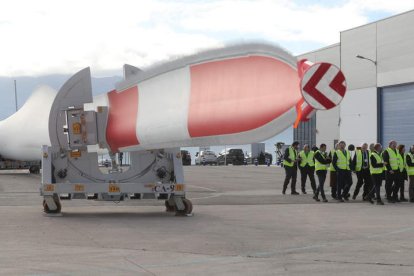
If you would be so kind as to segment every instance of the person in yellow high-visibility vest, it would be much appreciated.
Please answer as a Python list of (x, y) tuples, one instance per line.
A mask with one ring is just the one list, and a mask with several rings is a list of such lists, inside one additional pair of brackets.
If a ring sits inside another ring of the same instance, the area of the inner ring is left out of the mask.
[[(335, 168), (334, 168), (332, 163), (330, 163), (330, 165), (328, 169), (330, 173), (330, 181), (331, 193), (331, 197), (334, 199), (336, 199), (337, 195), (337, 186), (336, 184), (337, 176)], [(334, 147), (335, 148), (331, 150), (328, 156), (331, 161), (332, 161), (336, 151), (339, 147), (338, 143), (336, 143)]]
[(380, 189), (382, 184), (384, 166), (383, 159), (380, 153), (382, 149), (382, 145), (378, 143), (374, 145), (374, 149), (370, 151), (370, 171), (372, 179), (373, 186), (371, 190), (366, 196), (364, 200), (374, 203), (372, 199), (375, 192), (377, 203), (377, 205), (384, 205), (383, 201), (381, 199)]
[(389, 146), (384, 152), (383, 150), (382, 156), (384, 163), (386, 167), (386, 175), (385, 173), (386, 179), (385, 186), (387, 201), (391, 203), (399, 202), (398, 195), (399, 185), (398, 180), (400, 171), (398, 164), (398, 152), (396, 148), (398, 143), (395, 141), (390, 141)]
[(357, 176), (357, 183), (352, 198), (355, 200), (358, 195), (361, 188), (363, 185), (363, 191), (362, 198), (364, 198), (372, 189), (370, 169), (369, 166), (369, 158), (368, 145), (367, 143), (363, 143), (360, 148), (357, 148), (355, 154), (353, 161), (353, 167), (355, 172)]
[(314, 151), (310, 150), (309, 144), (305, 144), (302, 151), (300, 151), (299, 156), (301, 160), (300, 159), (299, 165), (299, 169), (301, 173), (301, 186), (302, 192), (303, 194), (307, 194), (306, 189), (306, 183), (307, 177), (309, 177), (311, 184), (312, 189), (314, 195), (316, 191), (316, 186), (314, 174), (315, 170)]
[(374, 150), (375, 143), (371, 143), (369, 146), (369, 150), (368, 148), (369, 153), (373, 152), (375, 149)]
[(414, 203), (414, 145), (412, 146), (411, 146), (409, 151), (405, 156), (405, 164), (409, 181), (409, 190), (408, 188), (409, 194), (409, 199), (411, 203)]
[(408, 201), (405, 197), (405, 182), (407, 179), (407, 172), (405, 166), (404, 158), (405, 154), (405, 145), (400, 144), (397, 148), (398, 153), (397, 156), (399, 169), (398, 180), (398, 190), (396, 195), (398, 199), (398, 191), (400, 194), (399, 200), (402, 202), (406, 202)]
[(339, 141), (339, 149), (336, 151), (332, 161), (333, 166), (337, 173), (337, 200), (340, 202), (344, 202), (344, 199), (349, 201), (348, 194), (349, 188), (352, 184), (352, 177), (350, 168), (351, 166), (351, 156), (349, 151), (345, 149), (346, 143), (343, 141)]
[(317, 188), (317, 190), (313, 198), (317, 201), (320, 201), (318, 197), (320, 192), (322, 197), (323, 202), (328, 202), (325, 195), (324, 190), (324, 185), (327, 173), (327, 170), (331, 161), (326, 152), (326, 144), (321, 144), (319, 150), (317, 150), (314, 157), (315, 157), (315, 165), (316, 175), (318, 176), (319, 184)]
[(291, 180), (291, 194), (293, 195), (297, 195), (300, 193), (297, 193), (296, 189), (297, 169), (297, 165), (300, 160), (298, 156), (298, 152), (297, 151), (299, 146), (299, 142), (295, 140), (295, 142), (291, 143), (293, 144), (285, 150), (284, 157), (283, 165), (285, 169), (285, 174), (286, 172), (282, 193), (285, 194), (288, 185), (290, 180)]

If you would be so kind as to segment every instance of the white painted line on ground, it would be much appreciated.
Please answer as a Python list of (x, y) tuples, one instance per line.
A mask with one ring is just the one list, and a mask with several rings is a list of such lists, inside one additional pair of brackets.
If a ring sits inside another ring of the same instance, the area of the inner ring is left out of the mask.
[(206, 190), (213, 192), (218, 192), (216, 190), (200, 186), (193, 185), (189, 184), (186, 185), (189, 187), (194, 187)]
[(212, 195), (203, 197), (193, 198), (189, 198), (192, 200), (205, 199), (218, 197), (222, 195), (223, 194), (216, 194)]

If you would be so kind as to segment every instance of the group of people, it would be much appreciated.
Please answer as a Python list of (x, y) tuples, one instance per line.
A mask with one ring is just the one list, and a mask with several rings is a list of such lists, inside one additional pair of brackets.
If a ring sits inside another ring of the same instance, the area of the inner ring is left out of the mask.
[[(351, 144), (347, 149), (345, 141), (340, 141), (328, 154), (326, 144), (321, 144), (318, 149), (315, 145), (311, 148), (306, 143), (299, 153), (299, 142), (295, 141), (285, 150), (283, 164), (286, 174), (283, 186), (283, 194), (286, 194), (287, 187), (291, 182), (291, 195), (298, 195), (296, 188), (297, 171), (299, 168), (301, 175), (301, 185), (302, 193), (306, 195), (306, 182), (309, 177), (313, 193), (313, 199), (319, 202), (321, 197), (323, 202), (328, 202), (323, 188), (329, 171), (330, 175), (331, 197), (339, 202), (349, 201), (351, 196), (352, 172), (356, 172), (357, 182), (352, 197), (355, 201), (362, 187), (362, 199), (371, 203), (375, 201), (379, 205), (384, 205), (381, 195), (381, 184), (385, 179), (385, 197), (388, 203), (407, 202), (405, 195), (405, 181), (409, 180), (409, 201), (414, 203), (414, 144), (406, 154), (404, 145), (397, 145), (397, 141), (390, 141), (388, 146), (385, 150), (380, 143), (371, 144), (368, 149), (368, 144), (364, 143), (356, 148)], [(318, 186), (315, 180), (315, 172), (318, 178)]]

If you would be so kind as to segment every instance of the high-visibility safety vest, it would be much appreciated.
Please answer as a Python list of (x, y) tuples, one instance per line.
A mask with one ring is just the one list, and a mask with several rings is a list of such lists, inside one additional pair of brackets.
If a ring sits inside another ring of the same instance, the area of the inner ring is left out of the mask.
[(405, 154), (405, 164), (408, 176), (414, 175), (414, 166), (409, 166), (407, 162), (407, 157), (408, 155), (411, 159), (411, 163), (412, 162), (414, 161), (414, 156), (411, 152)]
[[(376, 151), (372, 150), (374, 151), (369, 151), (369, 158), (371, 158), (372, 154)], [(377, 153), (381, 158), (382, 163), (383, 161), (383, 155), (382, 157), (383, 151), (382, 153), (378, 154), (380, 153)], [(385, 165), (384, 165), (382, 169), (382, 171), (387, 171), (387, 169)], [(371, 162), (370, 160), (369, 165)], [(370, 167), (371, 169), (371, 164)]]
[[(336, 170), (333, 165), (332, 162), (329, 167), (329, 171), (331, 171), (335, 172)], [(331, 150), (330, 155), (331, 153), (331, 158), (333, 161), (334, 153), (335, 155), (335, 150)]]
[(400, 172), (403, 172), (405, 166), (404, 163), (404, 159), (400, 153), (399, 152), (397, 153), (398, 165)]
[(342, 151), (343, 150), (338, 150), (336, 151), (337, 159), (337, 167), (341, 169), (342, 170), (350, 170), (349, 162), (350, 160), (350, 154), (348, 150), (345, 151), (345, 155)]
[[(329, 166), (328, 164), (324, 164), (320, 163), (316, 158), (315, 160), (315, 171), (318, 171), (327, 170), (328, 166)], [(321, 152), (319, 149), (315, 154), (321, 153), (320, 154), (325, 161), (326, 159), (326, 154), (325, 152)]]
[(288, 149), (289, 149), (289, 159), (293, 160), (292, 161), (292, 162), (287, 161), (288, 160), (283, 160), (283, 165), (288, 167), (292, 167), (294, 166), (294, 162), (293, 161), (296, 159), (297, 152), (296, 151), (291, 145)]
[(398, 159), (396, 151), (390, 148), (387, 148), (386, 151), (388, 152), (389, 158), (389, 165), (390, 165), (392, 170), (399, 170)]
[[(381, 174), (384, 170), (384, 168), (383, 167), (375, 168), (372, 166), (372, 162), (370, 162), (370, 171), (371, 175), (376, 174)], [(373, 155), (376, 160), (377, 164), (380, 163), (384, 162), (383, 161), (382, 157), (376, 152), (374, 151), (372, 151), (371, 154), (372, 157)]]
[(359, 172), (360, 170), (361, 172), (363, 160), (362, 159), (362, 150), (357, 149), (356, 152), (356, 162), (355, 171)]
[(307, 155), (306, 155), (305, 151), (302, 150), (299, 154), (301, 161), (299, 165), (301, 167), (306, 167), (304, 166), (309, 165), (310, 167), (314, 167), (315, 166), (314, 159), (314, 151), (309, 151)]

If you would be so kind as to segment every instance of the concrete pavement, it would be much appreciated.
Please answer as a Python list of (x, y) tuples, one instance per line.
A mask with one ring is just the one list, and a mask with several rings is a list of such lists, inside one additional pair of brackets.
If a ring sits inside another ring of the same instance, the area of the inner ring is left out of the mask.
[(194, 217), (178, 217), (164, 212), (163, 202), (147, 201), (131, 201), (118, 203), (79, 200), (63, 201), (63, 217), (45, 217), (42, 213), (41, 198), (38, 193), (40, 177), (24, 174), (0, 174), (0, 215), (3, 222), (0, 227), (0, 275), (270, 275), (412, 275), (414, 271), (414, 235), (413, 204), (406, 203), (378, 206), (357, 200), (349, 203), (317, 203), (308, 195), (280, 195), (284, 171), (275, 167), (184, 167), (189, 191), (188, 196), (194, 202)]

